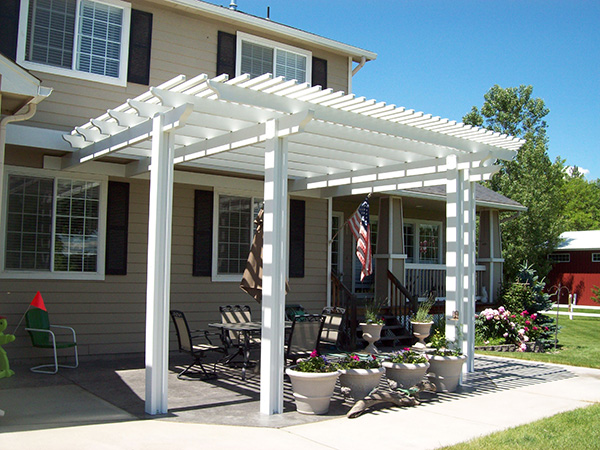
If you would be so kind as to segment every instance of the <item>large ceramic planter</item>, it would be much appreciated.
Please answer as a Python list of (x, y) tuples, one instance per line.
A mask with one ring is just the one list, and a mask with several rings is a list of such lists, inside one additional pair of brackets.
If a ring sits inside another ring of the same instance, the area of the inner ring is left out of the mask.
[(390, 385), (393, 389), (397, 388), (408, 389), (414, 386), (422, 380), (423, 380), (430, 365), (428, 362), (415, 364), (407, 363), (395, 363), (386, 361), (382, 364), (385, 369), (386, 377)]
[(424, 340), (430, 335), (431, 327), (434, 323), (432, 321), (428, 322), (415, 322), (411, 321), (412, 326), (413, 330), (413, 335), (417, 338), (418, 342), (414, 344), (414, 347), (421, 348), (425, 348), (426, 346)]
[(360, 400), (364, 398), (379, 385), (382, 376), (384, 372), (384, 368), (361, 369), (344, 369), (340, 370), (340, 385), (343, 393), (349, 395), (356, 400)]
[(460, 356), (430, 356), (429, 362), (430, 366), (428, 372), (428, 376), (431, 382), (435, 384), (437, 392), (455, 392), (459, 382), (463, 364), (466, 359), (465, 355)]
[(362, 338), (369, 344), (365, 347), (364, 352), (372, 354), (378, 353), (378, 351), (374, 344), (376, 342), (380, 339), (381, 335), (381, 331), (383, 326), (382, 324), (364, 323), (360, 323), (362, 331)]
[(333, 394), (336, 382), (340, 374), (339, 371), (322, 373), (317, 373), (301, 372), (288, 368), (286, 372), (290, 379), (298, 413), (309, 414), (327, 414), (331, 398)]

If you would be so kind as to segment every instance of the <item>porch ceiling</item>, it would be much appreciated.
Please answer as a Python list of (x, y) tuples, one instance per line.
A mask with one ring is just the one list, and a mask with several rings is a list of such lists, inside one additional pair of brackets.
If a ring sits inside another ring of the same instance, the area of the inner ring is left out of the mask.
[(242, 174), (264, 175), (264, 147), (268, 135), (267, 122), (277, 120), (277, 137), (287, 136), (290, 191), (319, 189), (322, 196), (333, 196), (368, 191), (392, 191), (400, 189), (440, 184), (446, 179), (446, 156), (456, 155), (460, 164), (471, 169), (472, 182), (487, 179), (496, 169), (492, 163), (497, 159), (511, 159), (524, 141), (520, 139), (352, 95), (273, 77), (269, 74), (252, 79), (247, 74), (228, 81), (225, 75), (210, 79), (203, 74), (188, 80), (180, 76), (158, 86), (75, 129), (64, 137), (75, 150), (62, 158), (62, 168), (67, 169), (85, 162), (108, 156), (125, 159), (127, 176), (135, 176), (148, 171), (150, 164), (152, 117), (159, 113), (165, 114), (165, 128), (175, 128), (175, 166)]

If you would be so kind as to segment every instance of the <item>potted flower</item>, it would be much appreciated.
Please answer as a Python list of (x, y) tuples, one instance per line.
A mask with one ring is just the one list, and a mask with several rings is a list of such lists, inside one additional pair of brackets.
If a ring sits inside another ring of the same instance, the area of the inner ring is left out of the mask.
[(376, 342), (380, 339), (384, 321), (380, 314), (381, 307), (388, 299), (380, 300), (374, 300), (366, 302), (364, 315), (365, 317), (365, 322), (359, 324), (362, 330), (362, 337), (368, 344), (364, 351), (365, 353), (374, 354), (378, 353), (378, 351), (374, 344)]
[(414, 351), (409, 348), (405, 348), (387, 357), (382, 364), (385, 369), (386, 377), (392, 389), (402, 388), (403, 389), (408, 389), (414, 386), (425, 377), (427, 371), (430, 365), (426, 356), (422, 353)]
[(343, 393), (352, 397), (356, 400), (363, 399), (378, 386), (384, 371), (376, 357), (372, 354), (361, 357), (355, 354), (350, 354), (339, 362), (340, 374), (340, 383)]
[(413, 330), (413, 335), (417, 338), (418, 342), (414, 344), (414, 347), (421, 348), (427, 347), (424, 341), (430, 334), (431, 328), (433, 324), (433, 318), (430, 312), (436, 301), (435, 296), (431, 292), (427, 299), (420, 304), (416, 312), (411, 319), (411, 322)]
[(296, 365), (286, 369), (286, 373), (290, 378), (292, 385), (293, 394), (296, 403), (297, 411), (304, 414), (326, 414), (329, 409), (330, 399), (333, 394), (336, 382), (340, 374), (337, 364), (333, 363), (323, 356), (319, 356), (315, 349), (308, 358), (298, 360)]
[(428, 370), (428, 377), (435, 384), (437, 392), (454, 392), (459, 384), (462, 368), (466, 358), (458, 348), (452, 348), (450, 344), (440, 332), (436, 331), (435, 339), (431, 339), (435, 343), (433, 352), (429, 356), (429, 360), (430, 366)]

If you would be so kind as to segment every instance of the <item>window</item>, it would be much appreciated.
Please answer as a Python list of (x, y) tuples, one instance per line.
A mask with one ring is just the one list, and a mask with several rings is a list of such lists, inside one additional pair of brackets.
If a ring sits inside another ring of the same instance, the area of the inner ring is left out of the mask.
[(126, 80), (130, 17), (131, 13), (130, 4), (117, 0), (23, 0), (21, 6), (21, 19), (20, 28), (27, 30), (23, 42), (19, 41), (17, 60), (26, 68), (115, 84), (125, 85)]
[(600, 262), (600, 253), (592, 253), (592, 262)]
[(275, 77), (282, 76), (287, 80), (296, 80), (301, 83), (311, 80), (312, 58), (311, 52), (247, 34), (239, 32), (237, 38), (236, 75), (247, 73), (254, 77), (268, 73), (272, 73)]
[(343, 270), (343, 230), (340, 230), (344, 223), (342, 212), (332, 212), (332, 227), (331, 231), (332, 235), (331, 248), (331, 269), (332, 273), (341, 278)]
[(104, 226), (101, 220), (102, 184), (99, 180), (83, 180), (15, 173), (9, 173), (7, 183), (7, 210), (4, 246), (4, 275), (11, 277), (31, 277), (33, 273), (49, 273), (76, 276), (102, 275), (103, 270), (103, 253), (99, 252)]
[(263, 199), (254, 197), (242, 197), (230, 195), (220, 195), (218, 201), (218, 212), (217, 216), (218, 224), (215, 228), (217, 233), (216, 260), (216, 269), (217, 278), (224, 281), (239, 280), (245, 268), (252, 240), (255, 230), (254, 220), (263, 205)]
[(404, 251), (407, 256), (406, 263), (433, 264), (442, 264), (441, 233), (441, 223), (410, 222), (406, 222), (403, 229), (404, 233)]
[(553, 253), (548, 256), (548, 259), (554, 263), (563, 263), (570, 262), (570, 254), (568, 253)]

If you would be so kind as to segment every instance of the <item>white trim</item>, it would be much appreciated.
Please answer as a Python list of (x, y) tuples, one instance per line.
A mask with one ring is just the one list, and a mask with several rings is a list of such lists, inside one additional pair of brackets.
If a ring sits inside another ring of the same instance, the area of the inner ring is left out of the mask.
[(592, 262), (600, 262), (600, 253), (592, 253), (591, 260), (592, 258)]
[[(61, 280), (105, 280), (105, 274), (106, 216), (107, 206), (108, 177), (104, 176), (76, 173), (12, 166), (5, 166), (4, 177), (2, 181), (4, 185), (4, 195), (8, 197), (8, 181), (9, 175), (20, 175), (38, 177), (52, 178), (55, 184), (57, 179), (68, 179), (82, 181), (97, 181), (100, 185), (98, 228), (97, 268), (96, 272), (74, 272), (54, 271), (54, 246), (56, 213), (55, 209), (56, 197), (56, 190), (53, 195), (52, 225), (51, 261), (49, 270), (13, 270), (5, 268), (6, 232), (8, 207), (4, 207), (1, 212), (0, 233), (0, 279), (38, 279)], [(1, 204), (9, 205), (7, 197)]]
[[(413, 250), (414, 252), (413, 259), (414, 261), (410, 263), (407, 262), (407, 269), (409, 265), (427, 266), (444, 265), (443, 259), (444, 251), (443, 243), (445, 238), (444, 237), (443, 222), (441, 221), (404, 218), (403, 221), (403, 227), (409, 224), (413, 225), (415, 227), (414, 234), (415, 242)], [(419, 238), (420, 234), (419, 229), (419, 225), (435, 225), (439, 226), (438, 247), (438, 263), (420, 263), (420, 254), (417, 245), (420, 239)], [(404, 251), (406, 252), (406, 246), (404, 241), (403, 243)], [(402, 235), (404, 240), (404, 229)], [(406, 255), (407, 260), (408, 258), (407, 252)]]
[(312, 75), (312, 52), (307, 50), (285, 44), (279, 42), (238, 31), (237, 33), (236, 50), (236, 76), (242, 75), (241, 71), (242, 57), (242, 42), (245, 41), (250, 43), (272, 48), (274, 49), (273, 62), (273, 69), (270, 73), (275, 77), (279, 76), (275, 72), (275, 67), (277, 56), (277, 50), (279, 49), (300, 55), (306, 58), (306, 64), (305, 68), (306, 78), (302, 83), (311, 83)]
[(16, 62), (21, 66), (30, 70), (107, 84), (124, 87), (127, 85), (128, 58), (129, 50), (129, 41), (131, 22), (131, 4), (120, 0), (90, 0), (97, 3), (101, 3), (121, 8), (123, 9), (123, 19), (121, 33), (121, 48), (119, 74), (118, 78), (107, 76), (99, 75), (77, 70), (75, 68), (78, 38), (79, 10), (81, 0), (77, 0), (77, 11), (75, 21), (75, 31), (73, 49), (73, 57), (72, 68), (68, 69), (40, 63), (29, 61), (25, 59), (25, 51), (28, 32), (28, 13), (30, 0), (21, 0)]

